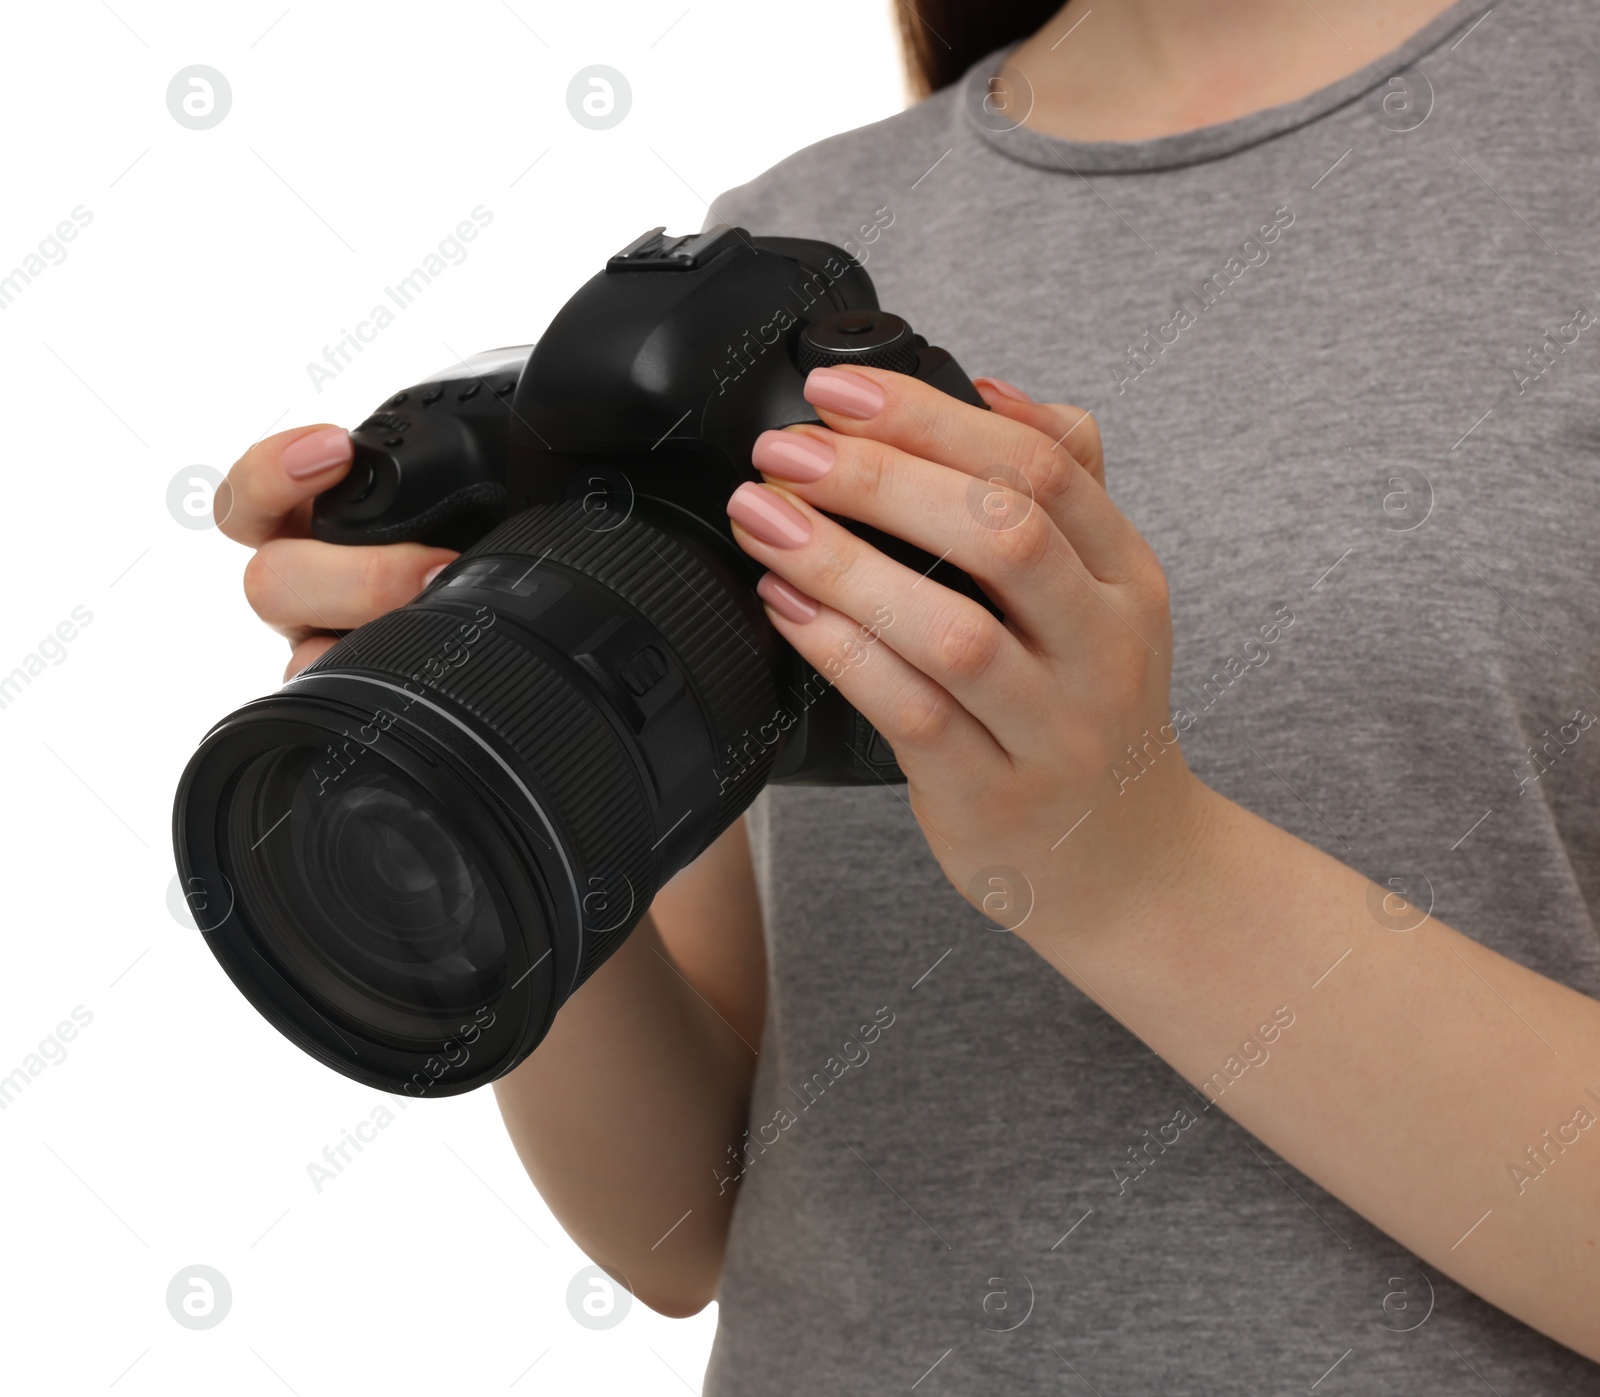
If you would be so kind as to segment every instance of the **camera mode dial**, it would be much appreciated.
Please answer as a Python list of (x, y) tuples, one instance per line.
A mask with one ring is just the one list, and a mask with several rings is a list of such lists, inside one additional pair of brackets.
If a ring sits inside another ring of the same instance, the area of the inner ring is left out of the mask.
[(927, 344), (900, 316), (881, 310), (851, 310), (830, 313), (810, 322), (800, 333), (797, 350), (797, 361), (802, 374), (818, 367), (853, 364), (911, 374), (917, 372), (918, 350)]

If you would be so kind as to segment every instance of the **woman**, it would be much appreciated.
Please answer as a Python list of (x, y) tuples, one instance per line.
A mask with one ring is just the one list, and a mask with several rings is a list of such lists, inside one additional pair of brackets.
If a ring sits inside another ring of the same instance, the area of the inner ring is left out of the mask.
[[(841, 243), (866, 262), (883, 301), (978, 372), (987, 413), (880, 370), (817, 370), (806, 388), (822, 424), (765, 434), (728, 509), (776, 628), (886, 734), (909, 778), (905, 789), (776, 788), (659, 897), (644, 925), (571, 1002), (538, 1052), (496, 1086), (506, 1122), (534, 1182), (577, 1242), (653, 1308), (677, 1316), (722, 1303), (707, 1391), (748, 1395), (883, 1390), (1045, 1392), (1594, 1392), (1600, 1377), (1600, 944), (1596, 941), (1600, 601), (1592, 557), (1600, 352), (1591, 197), (1600, 28), (1579, 1), (1125, 0), (1092, 5), (925, 3), (902, 14), (913, 70), (932, 95), (897, 117), (805, 150), (713, 205), (711, 220)], [(254, 608), (293, 640), (292, 673), (348, 627), (404, 602), (450, 554), (416, 545), (338, 550), (304, 538), (308, 505), (348, 464), (345, 433), (316, 427), (267, 438), (236, 465), (229, 534), (257, 549), (246, 584)], [(875, 523), (973, 572), (1001, 605), (1005, 625), (848, 535), (830, 514)]]

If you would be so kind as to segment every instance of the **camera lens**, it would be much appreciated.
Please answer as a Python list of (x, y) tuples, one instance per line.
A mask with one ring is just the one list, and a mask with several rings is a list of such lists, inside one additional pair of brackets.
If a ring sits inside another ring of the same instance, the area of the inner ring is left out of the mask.
[(420, 789), (373, 762), (328, 786), (318, 771), (319, 752), (301, 746), (259, 756), (238, 779), (228, 820), (230, 859), (240, 894), (258, 910), (262, 940), (309, 994), (345, 1023), (363, 1023), (397, 1038), (426, 1040), (499, 995), (507, 959), (504, 926), (476, 854), (451, 832), (445, 812)]
[(203, 740), (180, 781), (173, 822), (183, 887), (226, 915), (202, 921), (202, 935), (235, 984), (276, 1027), (322, 1062), (373, 1086), (420, 1096), (466, 1092), (508, 1071), (537, 1046), (563, 1002), (627, 937), (665, 881), (699, 854), (759, 793), (781, 745), (778, 643), (754, 593), (750, 565), (705, 525), (647, 502), (597, 521), (579, 500), (535, 506), (496, 527), (411, 603), (348, 634), (285, 688), (230, 715)]

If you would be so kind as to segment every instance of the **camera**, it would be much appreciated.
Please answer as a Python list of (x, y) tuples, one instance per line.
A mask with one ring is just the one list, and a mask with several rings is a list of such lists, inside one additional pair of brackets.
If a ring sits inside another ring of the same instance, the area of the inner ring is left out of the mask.
[[(416, 540), (462, 552), (415, 600), (349, 633), (281, 690), (236, 710), (204, 736), (177, 787), (173, 832), (180, 878), (208, 946), (247, 1000), (302, 1050), (357, 1081), (414, 1096), (464, 1093), (511, 1070), (540, 1043), (561, 1005), (629, 935), (662, 885), (737, 819), (767, 782), (870, 786), (903, 780), (891, 749), (830, 683), (777, 636), (753, 590), (761, 570), (734, 543), (725, 511), (762, 430), (818, 420), (801, 389), (812, 368), (857, 363), (910, 375), (976, 407), (985, 405), (954, 359), (879, 306), (866, 269), (836, 246), (720, 225), (679, 238), (654, 228), (620, 251), (561, 308), (536, 344), (484, 352), (393, 395), (353, 432), (353, 467), (313, 505), (313, 536), (345, 546)], [(923, 575), (990, 605), (966, 574), (885, 533), (846, 520), (847, 527)]]

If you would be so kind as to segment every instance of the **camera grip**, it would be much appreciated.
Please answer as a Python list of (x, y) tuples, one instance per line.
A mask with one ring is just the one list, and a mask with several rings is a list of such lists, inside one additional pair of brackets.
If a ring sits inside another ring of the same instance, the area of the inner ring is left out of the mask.
[(355, 458), (344, 479), (317, 498), (313, 508), (312, 533), (320, 541), (356, 545), (415, 541), (461, 550), (479, 538), (505, 513), (510, 400), (528, 351), (525, 346), (479, 354), (450, 370), (393, 395), (350, 434)]

